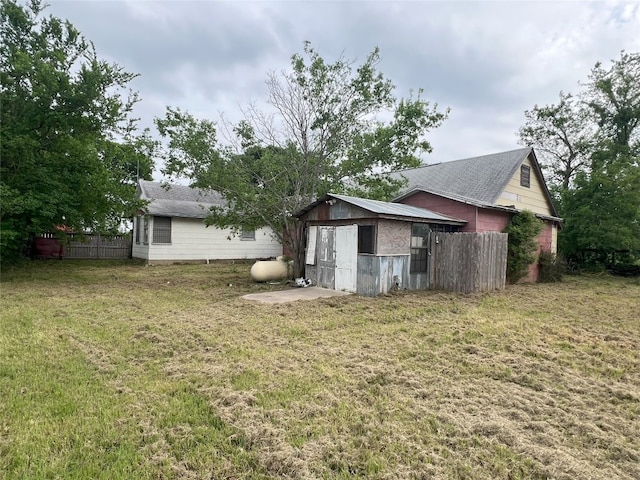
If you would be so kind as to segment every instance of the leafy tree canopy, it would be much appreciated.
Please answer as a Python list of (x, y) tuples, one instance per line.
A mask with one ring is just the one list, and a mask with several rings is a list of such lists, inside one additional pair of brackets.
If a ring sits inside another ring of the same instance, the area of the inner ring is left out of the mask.
[(153, 165), (150, 155), (156, 144), (147, 133), (136, 137), (130, 111), (139, 98), (127, 86), (136, 75), (124, 71), (120, 66), (99, 60), (93, 47), (70, 22), (43, 14), (44, 7), (39, 0), (34, 0), (25, 6), (13, 0), (2, 0), (0, 6), (1, 25), (0, 32), (0, 98), (1, 108), (0, 131), (0, 199), (2, 203), (0, 218), (2, 261), (20, 255), (28, 236), (51, 230), (57, 225), (64, 225), (77, 231), (108, 231), (117, 229), (122, 219), (131, 215), (133, 206), (134, 181), (137, 175), (150, 179)]
[(595, 263), (602, 265), (613, 262), (619, 252), (640, 255), (640, 53), (622, 53), (608, 68), (597, 62), (580, 92), (575, 96), (560, 93), (560, 104), (541, 107), (535, 106), (533, 110), (525, 112), (527, 120), (519, 133), (522, 142), (538, 148), (559, 202), (559, 211), (566, 221), (559, 237), (559, 248), (568, 260), (578, 264)]
[(542, 221), (537, 218), (534, 213), (528, 210), (524, 210), (514, 215), (504, 231), (508, 236), (507, 269), (507, 281), (514, 284), (527, 276), (529, 272), (529, 267), (536, 259), (538, 245), (535, 238), (542, 232), (543, 225)]
[[(303, 54), (292, 55), (290, 71), (269, 74), (266, 81), (270, 111), (265, 112), (252, 105), (244, 110), (244, 120), (233, 126), (224, 121), (220, 126), (210, 120), (201, 120), (182, 110), (169, 108), (164, 118), (156, 119), (157, 130), (169, 141), (165, 156), (167, 174), (188, 177), (196, 187), (215, 189), (228, 201), (226, 208), (213, 210), (208, 222), (217, 226), (235, 228), (269, 226), (299, 262), (297, 273), (301, 273), (301, 256), (304, 251), (303, 234), (292, 214), (328, 192), (343, 193), (385, 199), (393, 195), (402, 184), (389, 176), (390, 171), (420, 166), (420, 154), (432, 151), (425, 134), (442, 123), (449, 111), (441, 112), (422, 98), (421, 89), (404, 100), (394, 97), (394, 85), (377, 69), (381, 56), (376, 48), (360, 66), (342, 57), (332, 63), (327, 62), (306, 42)], [(223, 133), (225, 142), (219, 142), (218, 133)]]

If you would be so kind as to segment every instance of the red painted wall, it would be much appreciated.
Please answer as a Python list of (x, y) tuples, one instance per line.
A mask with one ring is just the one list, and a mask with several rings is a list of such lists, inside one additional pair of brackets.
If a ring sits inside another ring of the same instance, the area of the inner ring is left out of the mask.
[[(472, 232), (503, 231), (513, 215), (508, 212), (477, 207), (424, 192), (417, 192), (399, 202), (401, 203), (431, 210), (435, 212), (465, 220), (469, 222), (460, 230), (464, 232)], [(551, 250), (552, 236), (552, 222), (545, 222), (543, 230), (536, 240), (539, 246), (539, 250)], [(539, 269), (538, 264), (534, 263), (530, 267), (528, 277), (523, 281), (534, 282), (538, 279)]]
[(478, 208), (472, 205), (465, 204), (457, 201), (441, 197), (425, 192), (416, 192), (415, 194), (402, 200), (401, 203), (427, 209), (432, 211), (467, 221), (468, 223), (459, 231), (466, 232), (475, 232)]
[[(550, 251), (552, 243), (552, 222), (545, 221), (543, 229), (536, 239), (538, 246), (538, 253), (543, 250)], [(524, 281), (529, 282), (533, 282), (537, 281), (539, 273), (539, 266), (537, 262), (536, 262), (529, 266), (529, 274)]]
[(493, 231), (502, 232), (509, 222), (512, 216), (512, 213), (478, 208), (478, 218), (475, 232), (491, 232)]

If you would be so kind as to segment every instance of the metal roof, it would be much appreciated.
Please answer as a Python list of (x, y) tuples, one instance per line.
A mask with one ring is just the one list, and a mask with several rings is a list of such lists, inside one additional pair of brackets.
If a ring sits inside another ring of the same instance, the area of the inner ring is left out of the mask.
[(212, 206), (224, 206), (226, 203), (221, 195), (216, 191), (198, 189), (182, 185), (172, 185), (155, 182), (140, 180), (137, 189), (137, 197), (150, 202), (145, 208), (148, 213), (153, 215), (188, 218), (205, 218)]
[(311, 204), (293, 216), (300, 217), (321, 203), (333, 199), (337, 199), (368, 211), (377, 215), (402, 219), (417, 219), (427, 221), (460, 225), (467, 223), (467, 221), (444, 215), (425, 209), (403, 204), (366, 199), (337, 194), (329, 193), (322, 198)]

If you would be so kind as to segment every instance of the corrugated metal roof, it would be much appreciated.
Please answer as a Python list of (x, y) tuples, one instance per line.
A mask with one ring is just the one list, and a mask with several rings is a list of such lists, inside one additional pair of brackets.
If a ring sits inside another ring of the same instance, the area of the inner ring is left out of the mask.
[(152, 215), (165, 216), (188, 218), (204, 218), (208, 215), (209, 209), (213, 206), (225, 206), (225, 201), (221, 195), (217, 192), (193, 188), (182, 185), (171, 185), (143, 180), (139, 180), (137, 192), (139, 198), (150, 202), (146, 207), (147, 212)]
[(407, 192), (418, 189), (480, 205), (493, 205), (504, 190), (510, 180), (527, 157), (532, 151), (531, 147), (441, 163), (395, 172), (392, 176), (396, 178), (406, 178), (409, 182), (399, 198), (405, 197)]
[(459, 225), (463, 225), (467, 221), (444, 215), (425, 209), (403, 204), (379, 201), (330, 193), (313, 203), (294, 215), (296, 218), (311, 210), (319, 204), (333, 198), (340, 200), (378, 215), (406, 219), (414, 219)]

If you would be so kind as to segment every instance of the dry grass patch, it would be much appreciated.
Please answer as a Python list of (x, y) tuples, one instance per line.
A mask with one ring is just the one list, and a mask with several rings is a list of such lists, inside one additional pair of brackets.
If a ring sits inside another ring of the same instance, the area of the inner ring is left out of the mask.
[[(518, 285), (499, 292), (466, 296), (435, 292), (402, 293), (373, 299), (352, 296), (276, 305), (257, 304), (238, 298), (242, 294), (281, 287), (250, 283), (247, 265), (193, 265), (152, 267), (58, 262), (30, 264), (19, 270), (3, 272), (0, 347), (0, 471), (8, 471), (8, 478), (41, 478), (39, 471), (66, 478), (82, 478), (81, 462), (92, 465), (105, 478), (627, 478), (640, 478), (640, 323), (637, 318), (640, 290), (638, 281), (602, 276), (569, 278), (561, 285)], [(69, 418), (92, 414), (86, 396), (100, 413), (82, 432), (91, 444), (118, 441), (111, 468), (98, 459), (105, 447), (84, 449), (80, 459), (73, 443), (45, 449), (67, 435)], [(57, 396), (46, 389), (37, 398), (27, 399), (20, 391), (42, 380), (29, 370), (61, 373), (46, 380), (51, 388), (78, 393), (66, 400), (74, 410), (47, 417)], [(49, 417), (52, 428), (43, 430), (28, 420)], [(14, 460), (44, 447), (27, 462)], [(14, 413), (31, 409), (31, 417)]]

